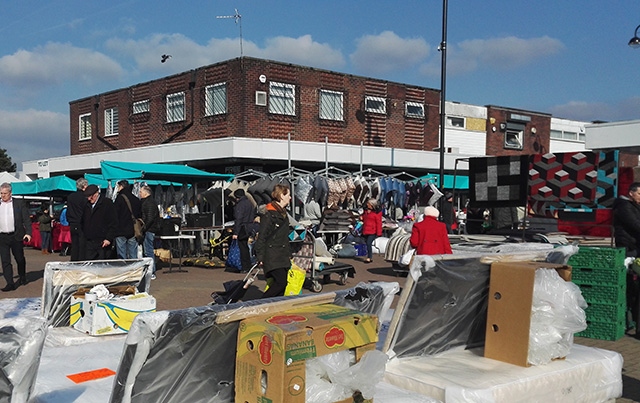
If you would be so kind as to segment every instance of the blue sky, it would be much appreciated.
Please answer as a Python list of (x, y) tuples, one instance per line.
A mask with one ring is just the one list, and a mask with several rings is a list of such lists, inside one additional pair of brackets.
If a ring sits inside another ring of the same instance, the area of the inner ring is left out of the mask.
[[(20, 162), (69, 154), (69, 128), (68, 105), (70, 101), (240, 56), (239, 25), (232, 19), (215, 18), (240, 12), (244, 55), (303, 65), (438, 89), (440, 85), (440, 53), (437, 49), (442, 35), (442, 1), (417, 0), (247, 1), (114, 0), (107, 2), (84, 0), (24, 0), (3, 2), (0, 17), (0, 148), (5, 148), (20, 168)], [(608, 0), (559, 1), (555, 0), (521, 1), (516, 0), (450, 1), (448, 13), (447, 100), (478, 105), (498, 105), (549, 113), (565, 119), (614, 121), (640, 119), (640, 51), (626, 45), (640, 22), (640, 2)], [(173, 55), (166, 63), (160, 63), (161, 54)]]

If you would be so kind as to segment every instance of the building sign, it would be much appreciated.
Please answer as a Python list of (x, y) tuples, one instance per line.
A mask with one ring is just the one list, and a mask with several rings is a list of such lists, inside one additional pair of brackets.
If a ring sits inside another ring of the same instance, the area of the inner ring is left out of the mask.
[(48, 178), (50, 177), (49, 166), (49, 160), (39, 160), (37, 161), (38, 169), (38, 178)]

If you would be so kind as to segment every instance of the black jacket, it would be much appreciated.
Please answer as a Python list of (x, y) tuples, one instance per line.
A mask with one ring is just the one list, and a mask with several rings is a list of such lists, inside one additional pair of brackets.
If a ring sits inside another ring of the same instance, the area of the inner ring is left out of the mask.
[(613, 222), (615, 243), (617, 247), (625, 247), (627, 252), (627, 256), (637, 256), (640, 251), (640, 206), (625, 196), (621, 196), (613, 202)]
[(256, 214), (256, 210), (250, 200), (245, 196), (242, 196), (238, 201), (234, 207), (234, 225), (233, 234), (238, 236), (239, 239), (244, 239), (248, 238), (252, 230), (251, 225), (254, 221)]
[(116, 213), (113, 202), (108, 198), (101, 194), (93, 209), (91, 203), (87, 203), (85, 207), (82, 222), (82, 226), (86, 240), (109, 240), (112, 244), (116, 235), (117, 219)]
[[(117, 218), (116, 236), (122, 236), (128, 239), (134, 237), (133, 219), (131, 218), (132, 212), (135, 218), (141, 218), (142, 215), (141, 210), (141, 200), (132, 194), (130, 189), (123, 189), (117, 196), (115, 202), (115, 207)], [(130, 201), (132, 210), (130, 210), (124, 199), (125, 196)]]
[(12, 198), (13, 211), (14, 219), (14, 239), (17, 241), (22, 241), (22, 240), (26, 234), (32, 236), (32, 229), (29, 209), (24, 201), (20, 199)]
[(159, 234), (161, 229), (161, 220), (158, 208), (153, 198), (151, 197), (147, 197), (142, 199), (141, 205), (141, 209), (142, 219), (144, 222), (143, 232), (150, 232), (154, 234)]
[(288, 216), (281, 213), (274, 208), (271, 202), (267, 207), (267, 211), (261, 215), (260, 227), (255, 247), (258, 262), (262, 262), (265, 274), (277, 268), (290, 268), (291, 264), (291, 254), (289, 240), (289, 232), (290, 232)]
[(71, 193), (67, 198), (67, 220), (72, 231), (77, 231), (80, 227), (85, 207), (88, 203), (88, 199), (84, 196), (82, 191), (78, 190), (78, 191)]

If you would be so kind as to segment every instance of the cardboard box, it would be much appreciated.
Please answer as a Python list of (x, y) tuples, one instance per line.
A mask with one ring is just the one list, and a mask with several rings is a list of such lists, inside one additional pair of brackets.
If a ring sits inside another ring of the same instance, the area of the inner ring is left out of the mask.
[(322, 304), (246, 319), (239, 324), (235, 381), (235, 402), (305, 403), (306, 359), (312, 358), (348, 349), (355, 349), (357, 360), (367, 351), (374, 350), (378, 337), (378, 318), (374, 315), (368, 314), (331, 304)]
[(565, 281), (571, 281), (571, 267), (563, 265), (540, 262), (496, 262), (491, 265), (489, 295), (484, 356), (501, 361), (521, 366), (528, 366), (529, 335), (530, 329), (535, 271), (540, 268), (546, 268), (555, 269)]
[(71, 298), (70, 311), (70, 325), (74, 328), (93, 336), (97, 336), (127, 333), (134, 319), (139, 313), (156, 311), (156, 301), (154, 297), (146, 293), (139, 293), (139, 294), (120, 296), (106, 300), (90, 301), (86, 300), (84, 295), (73, 295)]

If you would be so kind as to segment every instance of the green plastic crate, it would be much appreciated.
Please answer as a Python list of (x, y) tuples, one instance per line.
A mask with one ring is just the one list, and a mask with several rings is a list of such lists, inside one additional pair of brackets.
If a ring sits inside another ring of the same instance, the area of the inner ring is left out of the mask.
[(624, 284), (613, 286), (604, 285), (582, 284), (576, 281), (573, 282), (578, 285), (585, 300), (589, 304), (619, 304), (626, 303), (626, 283)]
[(588, 328), (583, 331), (575, 334), (576, 337), (583, 337), (602, 340), (616, 341), (624, 336), (625, 332), (626, 321), (624, 320), (614, 322), (609, 322), (587, 321)]
[(572, 266), (572, 281), (578, 284), (603, 285), (617, 286), (626, 284), (626, 275), (627, 271), (625, 267), (623, 266), (612, 268), (588, 268)]
[(570, 257), (568, 264), (573, 267), (588, 268), (596, 269), (601, 268), (615, 268), (624, 266), (625, 254), (625, 248), (596, 247), (579, 247), (579, 252)]
[(615, 322), (626, 321), (627, 309), (626, 303), (612, 304), (595, 304), (590, 304), (585, 311), (587, 321), (606, 322)]

